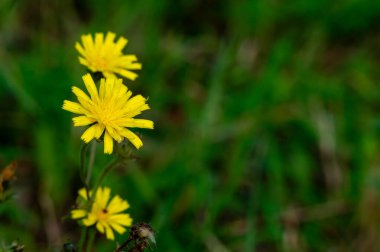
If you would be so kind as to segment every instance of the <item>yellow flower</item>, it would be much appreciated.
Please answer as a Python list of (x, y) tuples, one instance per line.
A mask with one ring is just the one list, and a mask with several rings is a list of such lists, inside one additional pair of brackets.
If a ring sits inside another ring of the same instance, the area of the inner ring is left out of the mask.
[[(102, 188), (98, 188), (95, 197), (94, 202), (91, 207), (90, 212), (85, 209), (76, 209), (71, 211), (71, 219), (82, 219), (82, 223), (86, 226), (91, 226), (96, 224), (96, 227), (100, 233), (105, 233), (107, 239), (114, 240), (114, 234), (113, 230), (120, 234), (122, 234), (126, 231), (125, 227), (131, 226), (132, 220), (129, 214), (121, 213), (130, 207), (129, 206), (128, 202), (122, 199), (117, 195), (110, 200), (110, 188), (106, 187)], [(83, 200), (88, 201), (86, 190), (83, 187), (78, 193)], [(92, 193), (90, 192), (90, 198)]]
[(79, 62), (89, 68), (93, 72), (102, 72), (105, 78), (116, 78), (115, 73), (134, 81), (138, 75), (130, 70), (137, 70), (142, 68), (141, 63), (136, 63), (137, 59), (136, 55), (124, 55), (122, 52), (123, 48), (127, 45), (128, 40), (123, 37), (119, 38), (116, 43), (114, 42), (115, 38), (115, 34), (111, 32), (108, 32), (104, 39), (104, 33), (96, 33), (94, 40), (91, 34), (83, 35), (81, 37), (83, 46), (77, 42), (74, 46), (81, 55), (79, 58)]
[(147, 99), (140, 95), (137, 95), (131, 98), (132, 92), (122, 83), (122, 79), (101, 79), (100, 84), (99, 92), (90, 74), (86, 74), (82, 78), (90, 97), (80, 89), (74, 86), (72, 90), (77, 97), (79, 103), (65, 100), (62, 109), (81, 115), (73, 118), (74, 126), (89, 126), (81, 137), (84, 142), (88, 143), (94, 138), (99, 139), (103, 134), (104, 138), (104, 153), (111, 154), (113, 151), (113, 139), (120, 143), (126, 138), (138, 149), (143, 145), (140, 138), (128, 128), (146, 128), (153, 129), (153, 122), (150, 120), (132, 118), (142, 113), (141, 112), (150, 108), (146, 103)]

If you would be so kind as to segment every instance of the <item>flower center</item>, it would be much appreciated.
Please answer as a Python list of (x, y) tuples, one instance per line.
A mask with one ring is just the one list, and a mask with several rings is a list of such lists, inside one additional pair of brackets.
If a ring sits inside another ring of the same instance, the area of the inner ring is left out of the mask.
[(108, 214), (108, 213), (107, 209), (102, 209), (102, 210), (98, 212), (98, 220), (105, 220), (107, 218)]
[(109, 122), (112, 121), (113, 115), (114, 115), (114, 111), (111, 105), (108, 101), (102, 101), (97, 107), (95, 114), (97, 115), (97, 120), (101, 123), (105, 125), (109, 125)]
[(104, 58), (99, 56), (100, 57), (93, 57), (95, 58), (91, 61), (93, 64), (94, 68), (95, 68), (100, 71), (102, 71), (106, 70), (106, 69), (108, 65), (108, 61)]

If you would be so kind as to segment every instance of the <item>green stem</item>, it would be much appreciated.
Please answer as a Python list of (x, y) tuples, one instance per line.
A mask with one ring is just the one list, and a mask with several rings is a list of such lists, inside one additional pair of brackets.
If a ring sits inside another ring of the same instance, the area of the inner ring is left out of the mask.
[(83, 227), (82, 230), (80, 239), (79, 244), (79, 251), (83, 251), (84, 245), (87, 235), (88, 228), (87, 227)]
[(88, 166), (87, 170), (86, 179), (85, 181), (87, 185), (89, 185), (91, 177), (93, 167), (95, 158), (96, 150), (96, 141), (93, 141), (92, 145), (91, 145), (89, 161), (88, 162)]
[(115, 250), (115, 252), (121, 252), (129, 243), (130, 242), (132, 241), (132, 237), (130, 236), (126, 241)]
[[(92, 192), (89, 198), (89, 196), (88, 197), (89, 201), (87, 201), (86, 208), (89, 208), (92, 204), (93, 203), (96, 196), (97, 190), (98, 188), (101, 184), (105, 177), (109, 172), (114, 167), (118, 164), (119, 160), (118, 158), (117, 158), (112, 161), (104, 168), (95, 185), (92, 189), (93, 194)], [(87, 190), (88, 196), (89, 194), (89, 192)]]
[(99, 187), (106, 176), (112, 169), (113, 168), (119, 163), (119, 159), (117, 158), (116, 158), (107, 165), (103, 170), (98, 180), (95, 185), (94, 189), (95, 193), (98, 187)]
[(85, 162), (87, 150), (88, 145), (85, 143), (83, 143), (81, 148), (80, 157), (80, 177), (81, 181), (86, 189), (87, 197), (89, 197), (89, 190), (88, 185), (86, 182), (85, 173), (86, 175), (86, 169)]
[(86, 252), (91, 252), (92, 248), (95, 238), (95, 233), (96, 235), (95, 229), (90, 229), (89, 236), (89, 238), (87, 244)]
[(84, 169), (85, 171), (85, 161), (87, 149), (88, 145), (86, 143), (82, 143), (80, 154), (80, 177), (83, 184), (85, 184), (85, 180), (84, 176), (85, 172)]

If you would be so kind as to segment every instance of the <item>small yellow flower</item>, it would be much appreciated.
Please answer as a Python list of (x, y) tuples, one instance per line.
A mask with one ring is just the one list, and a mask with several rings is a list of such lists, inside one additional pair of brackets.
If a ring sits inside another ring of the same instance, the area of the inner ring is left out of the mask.
[(84, 142), (88, 143), (94, 138), (99, 139), (104, 135), (104, 153), (111, 154), (113, 151), (113, 139), (120, 143), (126, 138), (138, 149), (143, 145), (140, 138), (128, 128), (144, 128), (153, 129), (153, 121), (144, 119), (136, 119), (133, 117), (150, 108), (146, 103), (147, 99), (140, 95), (137, 95), (131, 98), (132, 92), (122, 83), (122, 79), (112, 79), (114, 78), (101, 79), (100, 84), (99, 92), (90, 74), (86, 74), (82, 78), (90, 97), (80, 89), (76, 87), (72, 87), (72, 91), (77, 97), (79, 103), (65, 100), (62, 109), (81, 115), (73, 118), (74, 126), (89, 126), (81, 137)]
[(89, 68), (93, 72), (101, 72), (107, 78), (116, 78), (115, 73), (134, 81), (138, 75), (130, 70), (138, 70), (142, 68), (141, 63), (136, 63), (137, 59), (136, 55), (124, 55), (122, 52), (123, 48), (127, 45), (128, 40), (123, 37), (119, 38), (116, 43), (114, 42), (115, 38), (115, 34), (111, 32), (108, 32), (105, 37), (103, 33), (96, 33), (94, 40), (91, 34), (83, 35), (81, 37), (83, 46), (77, 42), (74, 46), (81, 55), (79, 58), (79, 62)]
[[(85, 209), (76, 209), (71, 211), (71, 219), (82, 219), (83, 225), (87, 226), (91, 226), (96, 224), (96, 227), (100, 233), (105, 233), (107, 239), (114, 240), (114, 234), (113, 230), (120, 234), (122, 234), (126, 231), (125, 227), (131, 226), (132, 220), (129, 214), (121, 213), (130, 207), (129, 206), (128, 202), (122, 199), (117, 195), (110, 200), (110, 188), (106, 187), (102, 188), (98, 188), (95, 197), (94, 202), (91, 207), (90, 212)], [(83, 187), (78, 193), (82, 199), (88, 202), (86, 190)], [(92, 193), (90, 192), (90, 198)]]

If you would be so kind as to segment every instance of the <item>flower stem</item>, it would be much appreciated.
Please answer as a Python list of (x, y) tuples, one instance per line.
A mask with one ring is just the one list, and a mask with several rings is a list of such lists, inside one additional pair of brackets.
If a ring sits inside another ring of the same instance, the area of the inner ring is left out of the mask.
[(86, 252), (91, 252), (96, 233), (94, 229), (90, 229), (89, 234), (89, 236), (87, 244)]
[(92, 191), (91, 195), (89, 195), (89, 191), (87, 191), (87, 195), (89, 200), (87, 204), (88, 209), (92, 204), (93, 203), (97, 193), (97, 191), (102, 182), (106, 176), (112, 169), (114, 167), (118, 164), (120, 159), (118, 158), (116, 158), (110, 162), (103, 170), (98, 179), (95, 185), (92, 189)]
[(83, 227), (82, 230), (80, 239), (79, 244), (79, 251), (83, 251), (84, 244), (86, 239), (87, 235), (88, 228), (87, 227)]
[(119, 252), (123, 250), (129, 243), (130, 242), (133, 240), (131, 236), (126, 240), (126, 241), (115, 250), (115, 252)]
[(95, 185), (94, 190), (95, 191), (96, 191), (98, 187), (99, 187), (106, 176), (119, 162), (119, 158), (116, 158), (110, 162), (103, 170), (98, 180)]
[(85, 176), (86, 172), (86, 168), (85, 163), (88, 144), (84, 143), (83, 143), (81, 148), (80, 157), (80, 177), (81, 181), (83, 184), (86, 190), (87, 196), (89, 199), (89, 188), (87, 183), (86, 180)]
[(96, 151), (96, 141), (93, 141), (91, 147), (90, 151), (90, 155), (88, 163), (87, 173), (86, 175), (86, 179), (85, 181), (88, 186), (90, 183), (91, 176), (94, 163)]

